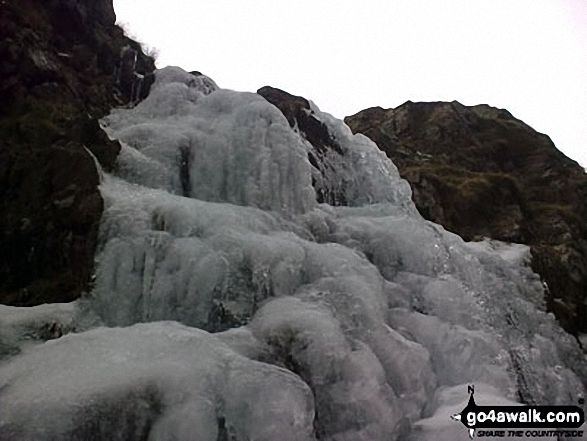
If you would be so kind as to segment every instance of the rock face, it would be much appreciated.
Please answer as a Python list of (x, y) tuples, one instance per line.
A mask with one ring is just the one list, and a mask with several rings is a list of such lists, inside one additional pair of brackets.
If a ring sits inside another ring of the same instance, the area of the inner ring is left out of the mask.
[(98, 224), (102, 211), (102, 200), (98, 190), (99, 174), (93, 155), (105, 169), (112, 168), (121, 145), (108, 139), (97, 123), (113, 106), (137, 101), (147, 95), (155, 62), (141, 52), (140, 45), (124, 36), (123, 31), (115, 25), (115, 16), (111, 0), (5, 0), (0, 7), (0, 157), (0, 303), (16, 305), (28, 305), (72, 300), (88, 287), (92, 272)]
[(547, 306), (557, 317), (565, 329), (575, 334), (587, 332), (587, 185), (587, 175), (582, 167), (555, 148), (549, 137), (536, 131), (504, 110), (485, 105), (465, 106), (457, 102), (413, 103), (409, 101), (395, 109), (369, 108), (345, 119), (352, 130), (369, 136), (394, 161), (402, 176), (412, 185), (414, 202), (422, 215), (469, 240), (476, 240), (485, 237), (531, 245), (532, 266), (548, 286)]
[(312, 183), (316, 191), (316, 198), (319, 203), (328, 203), (332, 205), (346, 205), (346, 194), (342, 189), (334, 190), (322, 184), (326, 179), (328, 171), (333, 168), (332, 157), (343, 156), (342, 148), (329, 132), (325, 124), (315, 117), (309, 102), (305, 98), (292, 95), (282, 90), (270, 86), (266, 86), (256, 91), (259, 95), (263, 96), (268, 102), (276, 106), (284, 115), (292, 128), (296, 127), (313, 148), (308, 153), (309, 160), (313, 168), (313, 176)]

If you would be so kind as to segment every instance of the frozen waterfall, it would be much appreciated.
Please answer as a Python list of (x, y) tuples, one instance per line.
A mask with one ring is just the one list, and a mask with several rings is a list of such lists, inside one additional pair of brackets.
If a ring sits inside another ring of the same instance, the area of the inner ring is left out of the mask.
[(579, 346), (544, 310), (542, 284), (523, 263), (524, 246), (508, 254), (470, 243), (419, 216), (412, 203), (410, 189), (391, 162), (367, 137), (352, 134), (345, 124), (314, 107), (313, 116), (323, 123), (344, 151), (327, 174), (331, 186), (346, 186), (347, 206), (318, 205), (312, 182), (311, 145), (276, 108), (259, 95), (221, 89), (208, 77), (191, 75), (175, 67), (158, 71), (150, 96), (134, 108), (114, 110), (103, 122), (104, 130), (123, 145), (114, 174), (103, 173), (101, 187), (106, 207), (101, 224), (94, 291), (73, 304), (22, 308), (0, 307), (0, 440), (44, 440), (353, 441), (456, 441), (469, 439), (465, 428), (448, 417), (466, 406), (468, 384), (476, 384), (478, 403), (576, 404), (587, 379), (587, 365)]

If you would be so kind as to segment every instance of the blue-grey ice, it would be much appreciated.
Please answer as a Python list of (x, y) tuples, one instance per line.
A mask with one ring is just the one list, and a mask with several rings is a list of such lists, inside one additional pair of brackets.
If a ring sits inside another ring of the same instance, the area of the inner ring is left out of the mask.
[(344, 152), (325, 159), (320, 187), (345, 190), (347, 207), (318, 204), (312, 184), (313, 166), (308, 160), (309, 143), (300, 131), (291, 127), (280, 111), (257, 94), (220, 89), (212, 80), (171, 67), (158, 71), (150, 96), (134, 108), (115, 110), (101, 122), (108, 135), (123, 144), (114, 174), (102, 173), (101, 190), (106, 206), (100, 228), (94, 289), (75, 304), (25, 308), (0, 307), (0, 439), (51, 440), (92, 439), (99, 440), (207, 440), (454, 441), (469, 439), (466, 429), (448, 417), (467, 403), (467, 384), (476, 384), (478, 402), (504, 403), (575, 404), (584, 391), (587, 367), (579, 346), (544, 309), (542, 283), (527, 266), (527, 247), (469, 243), (420, 217), (412, 202), (410, 189), (389, 159), (366, 137), (353, 134), (345, 124), (313, 106), (314, 116), (325, 124)]

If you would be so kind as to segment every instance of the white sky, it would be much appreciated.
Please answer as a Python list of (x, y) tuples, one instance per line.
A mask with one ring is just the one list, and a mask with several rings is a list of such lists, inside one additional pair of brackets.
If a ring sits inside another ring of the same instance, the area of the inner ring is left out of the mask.
[(395, 107), (406, 101), (458, 101), (466, 105), (484, 103), (509, 110), (513, 115), (551, 137), (558, 148), (587, 167), (587, 0), (298, 0), (286, 2), (275, 0), (113, 0), (118, 19), (137, 39), (159, 51), (157, 66), (176, 65), (186, 70), (198, 70), (214, 79), (221, 87), (252, 92), (267, 84), (313, 100), (322, 110), (341, 118), (372, 106)]

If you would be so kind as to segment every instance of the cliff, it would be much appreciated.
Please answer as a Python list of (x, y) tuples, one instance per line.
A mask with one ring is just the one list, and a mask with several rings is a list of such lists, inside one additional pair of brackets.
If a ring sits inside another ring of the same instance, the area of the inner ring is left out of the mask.
[(143, 53), (139, 44), (129, 39), (115, 23), (116, 19), (111, 0), (5, 0), (0, 6), (0, 145), (0, 303), (20, 305), (71, 301), (88, 288), (92, 272), (98, 226), (104, 203), (98, 190), (99, 173), (94, 156), (105, 170), (113, 166), (120, 148), (119, 142), (110, 142), (97, 123), (113, 106), (136, 102), (147, 95), (155, 62)]
[(587, 276), (587, 177), (583, 168), (556, 149), (549, 137), (536, 131), (504, 110), (485, 105), (465, 106), (457, 102), (414, 103), (409, 101), (394, 109), (370, 108), (344, 119), (355, 133), (363, 133), (374, 141), (397, 166), (402, 177), (410, 183), (417, 208), (424, 217), (469, 240), (477, 240), (483, 237), (527, 244), (531, 247), (533, 268), (548, 286), (547, 305), (567, 331), (572, 333), (587, 332), (586, 310)]

